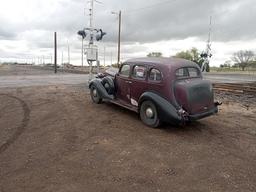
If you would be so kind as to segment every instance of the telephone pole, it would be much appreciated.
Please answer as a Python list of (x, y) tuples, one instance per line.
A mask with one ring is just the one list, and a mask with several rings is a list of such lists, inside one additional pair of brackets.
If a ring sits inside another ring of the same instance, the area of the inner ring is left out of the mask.
[(58, 33), (54, 32), (54, 70), (55, 68), (54, 72), (57, 73), (57, 34)]
[(121, 9), (118, 13), (116, 12), (110, 12), (113, 14), (118, 15), (119, 24), (118, 27), (118, 51), (117, 62), (117, 66), (120, 67), (120, 50), (121, 44), (120, 46), (121, 42), (121, 30), (122, 18), (122, 14)]
[(81, 56), (81, 60), (82, 66), (83, 68), (84, 58), (84, 42), (83, 44), (84, 38), (82, 36), (82, 45)]
[(118, 59), (117, 64), (119, 68), (120, 66), (120, 49), (121, 35), (121, 11), (119, 11), (119, 25), (118, 40)]

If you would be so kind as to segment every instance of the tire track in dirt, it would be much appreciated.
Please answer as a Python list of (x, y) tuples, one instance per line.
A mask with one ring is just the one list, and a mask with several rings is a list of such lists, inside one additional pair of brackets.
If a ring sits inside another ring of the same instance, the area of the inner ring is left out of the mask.
[(13, 144), (24, 131), (29, 122), (30, 118), (30, 110), (26, 102), (18, 97), (7, 94), (0, 94), (0, 96), (4, 96), (17, 100), (21, 105), (24, 113), (22, 122), (21, 123), (16, 129), (15, 133), (2, 145), (0, 147), (0, 154), (7, 150), (10, 145)]

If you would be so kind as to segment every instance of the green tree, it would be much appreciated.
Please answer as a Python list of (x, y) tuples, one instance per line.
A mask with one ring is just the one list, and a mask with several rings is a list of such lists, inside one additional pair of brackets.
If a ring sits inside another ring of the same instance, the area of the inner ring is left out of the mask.
[(239, 51), (234, 53), (232, 58), (231, 59), (244, 71), (247, 66), (255, 60), (255, 55), (253, 51), (245, 50), (241, 50)]
[[(197, 48), (194, 47), (189, 50), (183, 51), (176, 53), (177, 54), (173, 57), (178, 58), (180, 58), (192, 61), (196, 63), (201, 67), (203, 62), (203, 61), (200, 56), (200, 54)], [(209, 69), (209, 66), (208, 67)]]
[(162, 53), (160, 52), (152, 52), (148, 54), (147, 57), (162, 57)]

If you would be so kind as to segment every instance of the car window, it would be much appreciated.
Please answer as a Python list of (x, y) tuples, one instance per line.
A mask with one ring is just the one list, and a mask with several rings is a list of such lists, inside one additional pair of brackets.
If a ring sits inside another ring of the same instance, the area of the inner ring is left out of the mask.
[(133, 68), (132, 77), (140, 79), (145, 79), (146, 77), (146, 67), (144, 66), (137, 66), (139, 65), (136, 66)]
[(199, 70), (196, 68), (191, 68), (193, 67), (189, 68), (188, 67), (189, 76), (192, 77), (198, 77), (199, 75)]
[(176, 72), (176, 77), (179, 78), (185, 78), (194, 77), (192, 78), (196, 77), (199, 77), (200, 75), (200, 73), (198, 69), (194, 67), (185, 67), (178, 69)]
[(126, 76), (128, 77), (130, 72), (130, 65), (126, 64), (124, 64), (121, 69), (120, 72), (121, 75)]
[(187, 69), (188, 68), (181, 68), (176, 71), (176, 77), (178, 78), (182, 78), (190, 76), (189, 75)]
[(162, 80), (162, 76), (160, 71), (158, 69), (154, 69), (154, 68), (150, 70), (149, 76), (149, 80), (154, 81), (161, 81)]

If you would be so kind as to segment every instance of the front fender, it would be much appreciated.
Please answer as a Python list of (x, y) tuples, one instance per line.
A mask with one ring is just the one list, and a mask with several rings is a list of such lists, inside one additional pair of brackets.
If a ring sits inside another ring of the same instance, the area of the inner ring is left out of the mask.
[(177, 124), (181, 123), (183, 121), (182, 117), (178, 114), (178, 112), (174, 106), (169, 102), (167, 100), (160, 96), (155, 93), (151, 92), (147, 92), (143, 93), (139, 100), (139, 110), (140, 108), (141, 103), (146, 100), (150, 100), (155, 103), (157, 110), (159, 114), (159, 118), (163, 121), (172, 123)]
[(89, 87), (90, 89), (93, 84), (97, 89), (99, 95), (102, 99), (113, 100), (114, 98), (114, 96), (113, 95), (109, 95), (104, 87), (101, 82), (103, 80), (99, 79), (95, 79), (91, 80), (89, 84)]

